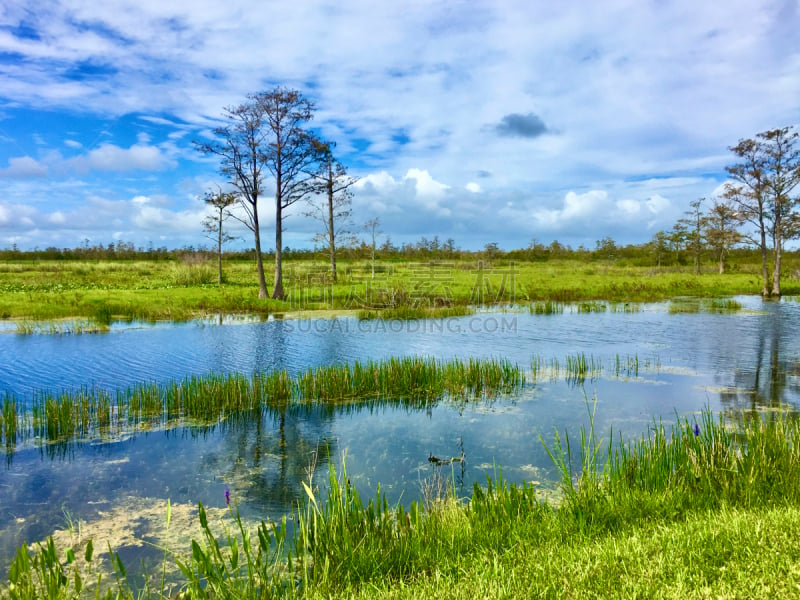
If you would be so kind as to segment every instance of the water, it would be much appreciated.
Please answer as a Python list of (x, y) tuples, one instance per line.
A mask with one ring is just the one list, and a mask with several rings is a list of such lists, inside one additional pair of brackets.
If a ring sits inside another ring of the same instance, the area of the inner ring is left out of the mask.
[[(528, 368), (536, 355), (548, 366), (555, 358), (563, 368), (567, 356), (582, 352), (602, 367), (601, 375), (579, 384), (547, 371), (516, 395), (457, 404), (443, 401), (423, 411), (374, 404), (338, 410), (321, 406), (267, 414), (263, 420), (234, 419), (209, 427), (133, 432), (111, 442), (21, 447), (0, 466), (0, 564), (4, 569), (14, 548), (73, 525), (72, 537), (107, 536), (128, 562), (160, 555), (141, 541), (156, 541), (164, 527), (165, 501), (170, 498), (175, 515), (170, 538), (180, 541), (198, 533), (193, 518), (199, 501), (223, 514), (225, 486), (247, 519), (275, 519), (288, 512), (304, 494), (301, 483), (315, 467), (314, 480), (323, 492), (329, 461), (341, 467), (345, 455), (349, 480), (363, 493), (372, 496), (379, 482), (392, 501), (413, 501), (433, 475), (446, 475), (463, 495), (500, 467), (506, 480), (539, 482), (545, 490), (556, 477), (539, 437), (550, 443), (555, 429), (576, 433), (596, 401), (595, 429), (604, 436), (612, 429), (628, 437), (645, 435), (656, 420), (674, 424), (676, 416), (692, 418), (701, 409), (732, 412), (800, 403), (800, 303), (762, 303), (759, 298), (743, 297), (744, 310), (733, 314), (671, 314), (667, 303), (643, 305), (638, 312), (565, 313), (557, 315), (531, 315), (525, 312), (488, 313), (439, 321), (359, 322), (354, 319), (239, 321), (113, 327), (108, 334), (64, 336), (0, 334), (0, 390), (27, 401), (36, 393), (95, 386), (117, 390), (144, 381), (165, 382), (190, 375), (287, 369), (293, 375), (311, 366), (408, 355), (506, 358)], [(459, 458), (463, 451), (466, 461), (436, 467), (428, 457)], [(639, 371), (616, 367), (618, 358), (624, 367), (638, 359)]]

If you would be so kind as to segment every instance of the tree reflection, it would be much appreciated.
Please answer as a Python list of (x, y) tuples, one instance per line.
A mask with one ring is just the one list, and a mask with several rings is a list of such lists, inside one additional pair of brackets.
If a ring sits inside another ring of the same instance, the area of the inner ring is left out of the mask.
[(327, 433), (334, 415), (314, 407), (292, 406), (268, 407), (260, 414), (244, 413), (224, 422), (224, 457), (217, 457), (226, 483), (230, 484), (235, 498), (245, 506), (272, 512), (287, 512), (303, 495), (302, 483), (317, 464), (326, 466), (336, 448), (334, 440), (329, 440)]
[(783, 356), (783, 342), (785, 334), (786, 320), (782, 317), (780, 304), (775, 304), (771, 315), (762, 318), (766, 321), (757, 330), (758, 337), (752, 363), (737, 366), (733, 377), (734, 385), (720, 390), (720, 400), (725, 413), (737, 415), (748, 414), (754, 415), (765, 410), (782, 410), (798, 415), (797, 397), (800, 397), (800, 366), (796, 358)]

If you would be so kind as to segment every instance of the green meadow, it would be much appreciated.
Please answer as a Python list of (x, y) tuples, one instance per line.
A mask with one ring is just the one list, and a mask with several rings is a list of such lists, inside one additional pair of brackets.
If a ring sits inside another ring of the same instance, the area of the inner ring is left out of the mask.
[[(559, 477), (558, 490), (504, 480), (500, 464), (466, 500), (454, 494), (454, 458), (435, 465), (434, 474), (422, 482), (423, 501), (391, 504), (379, 487), (365, 498), (348, 483), (346, 460), (321, 483), (309, 468), (304, 500), (280, 522), (244, 522), (234, 499), (221, 515), (197, 505), (194, 535), (185, 545), (155, 542), (163, 563), (134, 581), (121, 555), (78, 532), (67, 546), (50, 539), (18, 549), (0, 589), (1, 598), (521, 598), (774, 598), (800, 595), (800, 420), (790, 411), (753, 412), (727, 419), (706, 413), (652, 425), (649, 436), (630, 440), (593, 429), (594, 407), (589, 403), (589, 426), (571, 435), (557, 430), (540, 438)], [(224, 283), (217, 284), (214, 261), (199, 255), (158, 260), (0, 260), (0, 318), (12, 320), (18, 333), (78, 333), (102, 331), (116, 320), (182, 320), (228, 314), (258, 317), (347, 313), (362, 319), (461, 315), (481, 306), (518, 307), (540, 316), (565, 312), (638, 311), (637, 303), (669, 299), (668, 312), (735, 312), (742, 307), (730, 296), (760, 292), (759, 264), (749, 255), (738, 256), (723, 275), (707, 264), (698, 275), (689, 265), (654, 266), (630, 260), (572, 256), (539, 260), (470, 256), (429, 259), (340, 260), (338, 281), (330, 282), (325, 261), (306, 257), (285, 262), (286, 300), (258, 300), (253, 261), (230, 257), (223, 263)], [(557, 378), (580, 384), (602, 374), (629, 377), (657, 366), (626, 355), (607, 365), (579, 351), (560, 360), (535, 356), (523, 367), (501, 360), (407, 358), (314, 368), (291, 377), (285, 372), (196, 377), (163, 385), (145, 384), (112, 393), (94, 390), (37, 396), (27, 406), (8, 395), (1, 400), (0, 439), (7, 455), (29, 445), (45, 448), (85, 440), (106, 440), (125, 432), (211, 423), (308, 406), (399, 404), (416, 407), (510, 393), (529, 382)], [(800, 295), (797, 255), (787, 253), (783, 291), (786, 296)], [(168, 503), (163, 526), (168, 533), (173, 516)]]
[[(672, 265), (667, 267), (641, 266), (631, 261), (558, 258), (542, 261), (482, 258), (477, 256), (412, 260), (384, 259), (373, 265), (367, 260), (340, 260), (338, 281), (331, 281), (325, 261), (308, 258), (287, 260), (284, 266), (284, 285), (287, 295), (285, 300), (258, 300), (254, 261), (230, 258), (223, 262), (224, 282), (218, 286), (214, 261), (199, 253), (183, 259), (153, 260), (0, 260), (0, 318), (16, 320), (22, 333), (42, 328), (57, 331), (49, 322), (66, 319), (86, 319), (81, 330), (102, 327), (116, 320), (184, 320), (221, 314), (242, 314), (258, 316), (303, 312), (310, 314), (321, 311), (352, 311), (361, 318), (408, 318), (463, 315), (476, 306), (519, 305), (605, 301), (625, 303), (662, 300), (681, 296), (722, 297), (740, 294), (757, 294), (760, 289), (758, 265), (756, 260), (742, 260), (720, 276), (711, 264), (698, 276), (691, 266)], [(797, 258), (787, 253), (783, 290), (785, 295), (800, 295)]]

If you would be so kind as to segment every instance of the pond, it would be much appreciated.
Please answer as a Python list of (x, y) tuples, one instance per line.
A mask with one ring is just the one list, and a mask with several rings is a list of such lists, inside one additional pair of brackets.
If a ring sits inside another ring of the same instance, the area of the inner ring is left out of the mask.
[[(432, 481), (445, 476), (463, 496), (501, 468), (505, 480), (537, 482), (547, 494), (556, 476), (542, 442), (551, 443), (555, 429), (575, 436), (594, 408), (596, 432), (607, 439), (610, 431), (628, 438), (644, 435), (660, 420), (670, 427), (679, 418), (693, 419), (704, 409), (731, 414), (778, 407), (794, 411), (800, 402), (800, 302), (764, 302), (754, 297), (740, 297), (741, 310), (720, 313), (698, 300), (637, 305), (567, 306), (562, 314), (536, 315), (526, 309), (479, 313), (468, 317), (406, 322), (359, 321), (353, 318), (244, 320), (228, 319), (180, 324), (121, 325), (104, 334), (64, 335), (0, 335), (0, 391), (28, 403), (39, 393), (95, 387), (114, 390), (149, 381), (164, 383), (191, 375), (285, 370), (294, 375), (314, 366), (405, 356), (504, 358), (527, 370), (527, 384), (512, 395), (463, 401), (442, 400), (420, 410), (378, 402), (335, 408), (319, 405), (264, 413), (263, 419), (233, 418), (207, 427), (176, 425), (147, 431), (131, 431), (112, 440), (75, 441), (55, 446), (28, 441), (7, 452), (0, 470), (0, 566), (4, 571), (16, 546), (59, 532), (62, 537), (107, 537), (129, 565), (160, 556), (154, 545), (163, 533), (167, 498), (173, 507), (172, 541), (185, 550), (199, 501), (222, 515), (226, 488), (246, 519), (276, 519), (289, 512), (303, 496), (302, 482), (314, 471), (314, 481), (324, 493), (329, 463), (346, 468), (349, 479), (362, 493), (373, 497), (379, 483), (392, 502), (419, 500)], [(580, 355), (595, 367), (583, 378), (572, 377), (565, 366)], [(428, 460), (432, 455), (448, 462), (444, 467)]]

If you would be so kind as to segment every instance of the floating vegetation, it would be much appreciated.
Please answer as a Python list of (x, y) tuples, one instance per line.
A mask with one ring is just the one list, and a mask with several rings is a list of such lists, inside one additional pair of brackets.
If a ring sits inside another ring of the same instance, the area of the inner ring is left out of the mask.
[(608, 304), (604, 302), (592, 301), (587, 302), (581, 302), (574, 305), (575, 311), (578, 313), (588, 314), (606, 312), (608, 308)]
[(683, 298), (670, 301), (668, 310), (670, 314), (691, 313), (724, 313), (737, 312), (742, 310), (742, 304), (735, 300), (730, 298)]
[(358, 311), (357, 318), (362, 321), (369, 320), (407, 320), (458, 317), (473, 315), (475, 310), (468, 306), (460, 305), (455, 306), (439, 306), (435, 307), (415, 306), (399, 306), (380, 309), (363, 309)]
[(561, 303), (548, 300), (546, 301), (533, 303), (528, 307), (531, 314), (541, 315), (562, 314), (564, 311), (564, 305)]
[(609, 308), (610, 312), (615, 313), (636, 313), (641, 312), (641, 304), (637, 303), (625, 302), (623, 303), (610, 303)]
[(710, 300), (710, 307), (713, 312), (737, 312), (742, 310), (742, 305), (737, 301), (729, 298), (725, 299), (715, 299)]
[(105, 333), (109, 331), (110, 318), (105, 321), (96, 319), (84, 320), (44, 321), (34, 321), (24, 320), (16, 323), (16, 333), (23, 335), (45, 334), (48, 335), (75, 335), (95, 333)]

